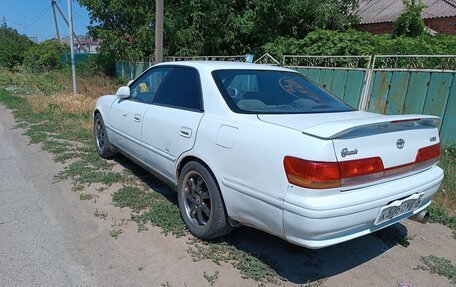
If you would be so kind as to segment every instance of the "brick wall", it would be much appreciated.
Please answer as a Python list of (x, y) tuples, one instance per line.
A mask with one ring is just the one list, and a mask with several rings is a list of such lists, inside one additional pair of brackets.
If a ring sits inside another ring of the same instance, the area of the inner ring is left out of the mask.
[[(449, 17), (428, 19), (424, 19), (426, 26), (440, 33), (456, 35), (456, 16), (452, 16), (454, 17)], [(392, 33), (393, 29), (393, 22), (385, 22), (387, 23), (382, 23), (362, 24), (358, 25), (357, 30), (362, 31), (371, 32), (369, 33), (375, 34)]]
[(426, 26), (440, 33), (456, 35), (456, 16), (452, 16), (454, 17), (437, 18), (431, 19), (424, 19)]
[(382, 23), (362, 24), (358, 25), (357, 30), (367, 32), (369, 32), (373, 34), (377, 34), (392, 33), (393, 29), (393, 23), (391, 22), (386, 22)]

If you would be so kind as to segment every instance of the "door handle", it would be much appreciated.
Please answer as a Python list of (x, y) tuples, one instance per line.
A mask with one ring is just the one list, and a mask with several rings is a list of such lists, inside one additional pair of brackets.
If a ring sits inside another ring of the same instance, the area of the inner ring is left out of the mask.
[(181, 127), (180, 132), (180, 136), (188, 138), (190, 138), (192, 133), (192, 129), (187, 127)]
[(141, 115), (139, 114), (134, 114), (134, 118), (133, 116), (135, 122), (140, 122), (141, 118)]

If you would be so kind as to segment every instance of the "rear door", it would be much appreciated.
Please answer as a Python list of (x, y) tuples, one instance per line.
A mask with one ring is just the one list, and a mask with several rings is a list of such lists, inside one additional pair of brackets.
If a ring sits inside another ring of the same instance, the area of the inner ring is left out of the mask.
[(173, 178), (175, 162), (180, 155), (192, 148), (195, 142), (198, 127), (203, 114), (203, 104), (200, 80), (198, 71), (193, 68), (181, 66), (170, 66), (169, 73), (157, 92), (153, 102), (148, 108), (144, 116), (144, 120), (142, 130), (142, 141), (149, 148), (145, 156), (148, 164), (169, 178)]

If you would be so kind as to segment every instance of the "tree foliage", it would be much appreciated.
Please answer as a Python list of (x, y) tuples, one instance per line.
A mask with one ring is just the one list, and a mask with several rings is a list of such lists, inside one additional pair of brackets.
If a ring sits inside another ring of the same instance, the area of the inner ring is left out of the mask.
[(48, 40), (34, 46), (28, 49), (25, 53), (24, 66), (31, 70), (35, 72), (46, 72), (50, 70), (63, 67), (63, 62), (62, 64), (61, 57), (63, 56), (67, 49), (65, 46), (54, 40)]
[[(165, 2), (164, 41), (166, 55), (224, 55), (242, 54), (253, 51), (257, 48), (279, 37), (286, 37), (298, 39), (303, 38), (309, 32), (318, 28), (322, 29), (343, 30), (358, 22), (356, 17), (350, 14), (356, 6), (357, 0), (285, 0), (281, 1), (269, 0), (170, 0)], [(117, 59), (126, 58), (138, 59), (153, 56), (154, 40), (155, 0), (77, 0), (88, 9), (91, 20), (89, 31), (92, 36), (103, 40), (102, 53), (113, 54)]]
[(14, 66), (22, 64), (24, 58), (24, 54), (27, 49), (33, 45), (33, 42), (31, 41), (24, 35), (19, 34), (16, 30), (4, 24), (0, 28), (0, 66), (8, 68), (13, 68)]
[(403, 0), (404, 5), (405, 9), (399, 17), (394, 23), (393, 36), (403, 36), (416, 37), (424, 34), (425, 26), (423, 19), (421, 17), (421, 13), (425, 6), (422, 2), (416, 3), (416, 0)]

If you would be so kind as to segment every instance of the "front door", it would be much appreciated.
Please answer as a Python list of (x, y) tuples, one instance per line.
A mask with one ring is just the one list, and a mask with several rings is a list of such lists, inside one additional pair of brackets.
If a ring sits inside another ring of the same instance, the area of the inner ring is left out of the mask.
[(196, 137), (199, 124), (203, 115), (203, 108), (202, 95), (199, 75), (196, 69), (182, 66), (169, 66), (169, 72), (158, 90), (156, 95), (152, 103), (148, 108), (144, 116), (142, 131), (142, 140), (149, 148), (147, 155), (147, 162), (168, 178), (173, 179), (174, 173), (175, 163), (178, 157), (193, 147)]
[(167, 69), (151, 69), (143, 74), (130, 85), (131, 96), (127, 99), (118, 99), (114, 101), (111, 107), (111, 115), (110, 128), (113, 132), (111, 141), (115, 145), (143, 161), (144, 152), (144, 148), (141, 142), (142, 138), (142, 127), (145, 114), (147, 109), (154, 99), (157, 90), (161, 83), (161, 81), (167, 73)]

